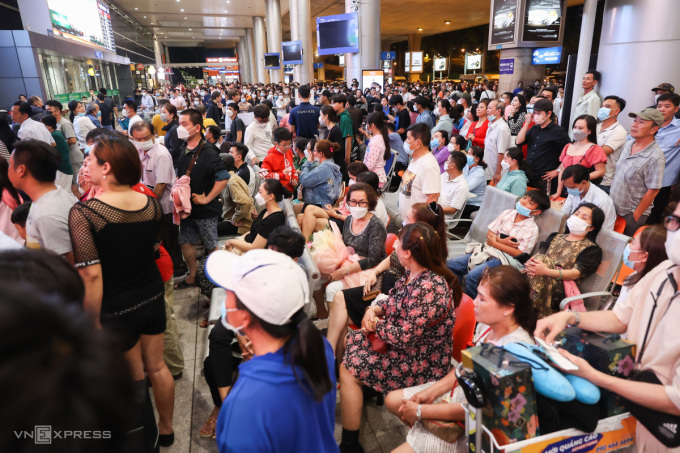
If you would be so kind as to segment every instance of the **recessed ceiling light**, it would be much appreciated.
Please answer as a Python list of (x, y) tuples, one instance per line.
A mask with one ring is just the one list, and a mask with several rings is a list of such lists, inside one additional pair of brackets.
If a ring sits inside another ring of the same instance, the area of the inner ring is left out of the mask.
[(135, 10), (138, 10), (137, 6), (136, 8), (135, 6)]
[(184, 17), (184, 21), (185, 20), (188, 18)]
[(448, 21), (443, 22), (447, 25), (450, 25), (451, 23), (451, 22), (447, 20)]
[(423, 28), (420, 28), (419, 26), (418, 31), (423, 31)]
[(150, 22), (151, 25), (153, 25), (153, 22)]
[(144, 18), (147, 18), (147, 16), (144, 16)]
[(184, 12), (184, 9), (181, 9), (181, 12)]

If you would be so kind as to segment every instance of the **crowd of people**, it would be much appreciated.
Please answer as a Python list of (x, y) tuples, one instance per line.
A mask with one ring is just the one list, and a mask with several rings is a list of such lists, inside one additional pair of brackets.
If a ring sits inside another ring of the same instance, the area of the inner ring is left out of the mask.
[[(428, 431), (423, 419), (463, 420), (463, 397), (452, 370), (454, 312), (464, 298), (473, 299), (477, 324), (475, 343), (532, 342), (533, 334), (551, 339), (568, 324), (623, 334), (645, 349), (640, 365), (655, 371), (661, 383), (641, 386), (600, 374), (577, 358), (580, 375), (639, 404), (663, 412), (680, 414), (680, 385), (674, 373), (680, 361), (680, 346), (673, 331), (680, 263), (680, 189), (680, 97), (667, 82), (653, 88), (654, 106), (634, 106), (630, 131), (617, 121), (626, 107), (625, 93), (599, 94), (600, 73), (593, 70), (583, 76), (582, 93), (570, 124), (562, 124), (562, 81), (540, 82), (499, 93), (497, 82), (414, 82), (360, 88), (358, 81), (300, 84), (222, 84), (145, 89), (117, 106), (104, 89), (65, 106), (58, 101), (25, 96), (0, 115), (0, 259), (33, 268), (14, 277), (35, 293), (29, 299), (45, 313), (79, 307), (90, 320), (84, 338), (63, 337), (54, 348), (61, 357), (76, 355), (89, 335), (110, 339), (110, 363), (124, 358), (127, 374), (116, 389), (126, 407), (93, 406), (91, 423), (101, 427), (115, 411), (135, 414), (115, 423), (118, 444), (170, 446), (174, 441), (173, 419), (175, 384), (185, 369), (173, 312), (175, 291), (198, 286), (206, 293), (216, 285), (227, 290), (220, 321), (212, 328), (204, 372), (215, 406), (199, 435), (216, 439), (220, 451), (363, 451), (358, 436), (365, 393), (385, 395), (388, 409), (411, 428), (399, 451), (462, 451), (462, 444), (444, 442)], [(622, 258), (632, 270), (613, 310), (576, 314), (560, 311), (560, 301), (600, 267), (603, 253), (597, 238), (602, 230), (617, 230), (633, 238)], [(517, 196), (516, 207), (501, 212), (488, 226), (485, 243), (469, 245), (464, 254), (449, 256), (447, 237), (453, 221), (477, 217), (489, 185)], [(333, 266), (319, 262), (325, 289), (313, 295), (297, 261), (315, 237), (330, 230), (351, 252), (349, 259)], [(540, 231), (536, 220), (553, 206), (566, 216), (566, 231)], [(339, 448), (333, 437), (337, 384), (343, 428)], [(637, 446), (654, 450), (660, 443), (639, 424)], [(316, 303), (316, 318), (328, 320), (325, 337), (305, 312), (310, 299)], [(397, 213), (385, 209), (385, 192), (399, 192)], [(283, 200), (290, 200), (299, 228), (289, 226)], [(43, 274), (66, 275), (46, 291)], [(145, 379), (152, 388), (159, 422), (154, 419)], [(388, 238), (388, 228), (398, 232), (393, 244)], [(437, 404), (448, 393), (451, 405)], [(236, 343), (242, 359), (231, 354)], [(16, 307), (0, 307), (10, 315)]]

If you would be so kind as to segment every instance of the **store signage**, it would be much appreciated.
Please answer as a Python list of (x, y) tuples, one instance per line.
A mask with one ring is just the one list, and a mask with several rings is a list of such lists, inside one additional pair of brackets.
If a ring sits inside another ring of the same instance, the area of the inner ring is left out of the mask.
[(235, 57), (209, 57), (211, 58), (206, 58), (206, 63), (214, 64), (231, 63), (237, 63), (238, 59)]
[(499, 71), (500, 74), (514, 74), (514, 61), (513, 57), (508, 59), (502, 59), (500, 60)]
[(144, 64), (137, 64), (136, 69), (142, 71), (144, 70)]
[(517, 19), (517, 0), (493, 0), (491, 11), (492, 12), (490, 32), (490, 46), (501, 44), (514, 43), (516, 39)]
[(389, 51), (385, 52), (381, 52), (381, 60), (396, 60), (396, 52), (392, 51)]
[(94, 51), (95, 57), (95, 58), (102, 59), (103, 59), (103, 52), (99, 51)]
[(549, 48), (538, 48), (533, 51), (532, 56), (532, 65), (549, 64), (559, 64), (561, 60), (562, 47), (553, 47)]

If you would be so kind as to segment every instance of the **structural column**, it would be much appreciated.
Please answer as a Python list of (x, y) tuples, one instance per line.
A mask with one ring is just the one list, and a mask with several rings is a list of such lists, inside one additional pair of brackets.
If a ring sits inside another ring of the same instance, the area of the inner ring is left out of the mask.
[(165, 81), (165, 72), (161, 73), (159, 70), (159, 68), (163, 67), (162, 56), (162, 50), (160, 41), (158, 39), (157, 35), (154, 34), (153, 39), (153, 43), (156, 71), (155, 75), (159, 81)]
[(249, 82), (249, 78), (247, 66), (246, 62), (248, 57), (245, 49), (245, 41), (242, 37), (237, 43), (236, 47), (237, 51), (239, 68), (240, 79), (241, 83), (245, 83)]
[(680, 46), (680, 29), (677, 25), (677, 19), (680, 15), (680, 3), (676, 0), (649, 0), (632, 2), (628, 0), (606, 0), (599, 48), (597, 69), (602, 73), (602, 83), (600, 89), (601, 95), (617, 95), (626, 99), (627, 105), (624, 115), (619, 115), (619, 121), (628, 131), (632, 121), (626, 113), (639, 111), (654, 103), (654, 93), (651, 88), (665, 82), (673, 84), (677, 91), (680, 86), (680, 61), (677, 57)]
[[(574, 80), (569, 121), (573, 123), (575, 110), (579, 99), (583, 93), (579, 82), (589, 68), (590, 57), (591, 53), (597, 6), (597, 0), (585, 0), (584, 6), (576, 65), (574, 75)], [(570, 125), (566, 125), (569, 132), (570, 137), (573, 137), (572, 129)], [(597, 85), (596, 90), (601, 89)]]
[[(347, 82), (348, 86), (351, 85), (352, 79), (355, 78), (360, 81), (361, 77), (361, 60), (360, 53), (349, 54), (345, 54), (345, 79)], [(363, 4), (356, 3), (352, 0), (345, 0), (345, 13), (357, 12), (357, 8), (359, 8), (358, 12), (359, 22), (359, 48), (361, 52), (361, 34), (362, 12)]]
[(381, 1), (368, 1), (360, 3), (359, 17), (360, 27), (360, 59), (361, 65), (357, 79), (361, 84), (361, 69), (372, 70), (377, 70), (382, 69), (380, 65), (381, 38), (381, 25), (380, 21), (381, 5)]
[(545, 72), (545, 65), (532, 65), (532, 48), (516, 48), (512, 49), (500, 50), (500, 60), (514, 59), (513, 74), (501, 74), (499, 77), (498, 93), (508, 92), (512, 92), (517, 86), (518, 82), (522, 81), (525, 86), (531, 84), (537, 79), (542, 79)]
[(308, 84), (312, 82), (314, 73), (313, 68), (314, 54), (310, 24), (311, 17), (310, 0), (289, 0), (289, 12), (291, 31), (291, 40), (300, 40), (302, 44), (303, 60), (303, 65), (294, 65), (294, 80), (304, 84)]
[[(422, 50), (421, 47), (421, 41), (422, 35), (418, 34), (408, 34), (408, 51), (418, 51)], [(412, 81), (416, 81), (420, 79), (421, 75), (420, 73), (412, 73), (408, 72), (408, 80)]]
[(245, 29), (246, 33), (244, 45), (246, 56), (244, 60), (247, 66), (247, 70), (248, 78), (249, 83), (253, 83), (257, 81), (256, 72), (256, 56), (254, 52), (254, 37), (252, 28)]
[(264, 18), (260, 16), (253, 16), (253, 33), (254, 37), (253, 42), (254, 46), (254, 57), (256, 73), (255, 83), (267, 83), (266, 73), (264, 67), (265, 39), (265, 29)]
[[(282, 28), (281, 27), (281, 15), (280, 0), (265, 0), (266, 15), (267, 23), (267, 33), (268, 53), (281, 53)], [(280, 70), (270, 70), (271, 83), (278, 83), (283, 81), (283, 65)]]

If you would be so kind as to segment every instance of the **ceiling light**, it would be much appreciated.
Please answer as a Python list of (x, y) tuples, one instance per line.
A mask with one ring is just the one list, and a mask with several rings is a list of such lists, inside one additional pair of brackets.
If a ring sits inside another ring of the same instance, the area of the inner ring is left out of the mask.
[(189, 29), (189, 31), (192, 31), (192, 29)]
[(181, 9), (181, 12), (184, 12), (184, 9)]
[(135, 10), (138, 10), (137, 6), (136, 8), (135, 6)]
[(145, 18), (147, 18), (147, 16), (142, 16)]
[(451, 21), (448, 21), (448, 20), (444, 22), (446, 25), (450, 25), (451, 23)]
[(188, 18), (184, 17), (184, 21), (185, 20)]
[(416, 30), (420, 31), (423, 31), (423, 28), (420, 27)]

